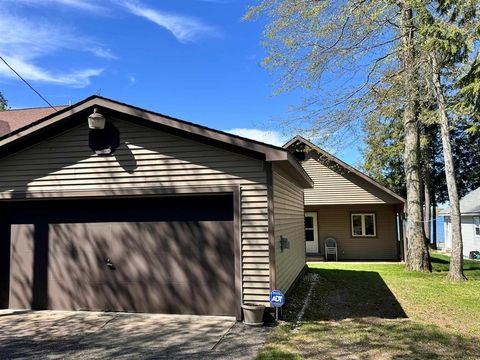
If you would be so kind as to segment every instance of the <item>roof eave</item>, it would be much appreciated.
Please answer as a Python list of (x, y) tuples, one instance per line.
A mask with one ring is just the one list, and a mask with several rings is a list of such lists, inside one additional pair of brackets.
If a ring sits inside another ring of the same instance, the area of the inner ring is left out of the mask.
[(103, 107), (157, 123), (179, 130), (191, 133), (208, 138), (251, 151), (259, 153), (264, 155), (266, 161), (277, 161), (288, 160), (288, 151), (282, 148), (233, 135), (181, 120), (170, 117), (109, 99), (98, 96), (91, 96), (69, 107), (47, 116), (34, 122), (33, 123), (8, 134), (0, 138), (0, 147), (48, 126), (64, 119), (90, 107), (96, 106)]
[[(472, 212), (461, 212), (460, 216), (480, 216), (480, 211), (474, 211)], [(451, 216), (451, 212), (449, 211), (446, 211), (438, 213), (439, 216)]]

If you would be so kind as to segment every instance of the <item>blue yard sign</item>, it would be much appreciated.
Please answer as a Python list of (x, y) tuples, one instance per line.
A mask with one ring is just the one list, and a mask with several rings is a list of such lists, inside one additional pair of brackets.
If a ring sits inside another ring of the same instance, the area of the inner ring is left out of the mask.
[(269, 300), (272, 306), (276, 308), (281, 307), (284, 305), (285, 301), (285, 297), (283, 293), (279, 290), (273, 290), (270, 294)]

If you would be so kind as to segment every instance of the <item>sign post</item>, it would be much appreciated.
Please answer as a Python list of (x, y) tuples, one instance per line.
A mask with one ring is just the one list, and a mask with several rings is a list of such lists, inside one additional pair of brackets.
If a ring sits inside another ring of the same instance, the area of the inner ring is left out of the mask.
[(269, 300), (271, 304), (275, 309), (275, 318), (277, 322), (278, 320), (278, 309), (284, 305), (285, 301), (285, 297), (283, 293), (279, 290), (274, 290), (270, 293)]

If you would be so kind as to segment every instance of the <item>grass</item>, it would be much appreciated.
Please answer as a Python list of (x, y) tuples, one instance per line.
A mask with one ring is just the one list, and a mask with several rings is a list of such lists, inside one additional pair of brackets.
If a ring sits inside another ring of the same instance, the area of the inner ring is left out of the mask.
[[(357, 359), (397, 359), (480, 358), (480, 261), (465, 261), (464, 268), (469, 281), (460, 283), (451, 283), (445, 280), (450, 258), (438, 253), (432, 253), (433, 273), (406, 273), (402, 264), (348, 263), (317, 263), (309, 265), (309, 273), (299, 282), (284, 309), (285, 321), (273, 331), (258, 359), (346, 358)], [(294, 324), (312, 282), (314, 282), (311, 299), (302, 324)]]

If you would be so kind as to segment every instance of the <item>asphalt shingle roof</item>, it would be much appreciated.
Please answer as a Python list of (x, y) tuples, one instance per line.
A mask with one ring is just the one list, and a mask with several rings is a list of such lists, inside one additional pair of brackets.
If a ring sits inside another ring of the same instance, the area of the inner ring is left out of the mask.
[(461, 212), (464, 213), (471, 213), (476, 212), (480, 213), (480, 187), (475, 190), (472, 191), (466, 195), (460, 200), (460, 204)]
[[(463, 197), (460, 201), (460, 210), (462, 214), (476, 214), (476, 213), (480, 214), (480, 187), (472, 191)], [(450, 209), (448, 208), (439, 213), (443, 215), (447, 215), (450, 213)]]
[[(55, 110), (49, 107), (41, 107), (39, 108), (16, 109), (10, 110), (0, 111), (0, 137), (5, 135), (13, 131), (28, 125), (33, 122), (49, 115), (55, 112)], [(57, 111), (63, 109), (67, 106), (56, 106)]]

